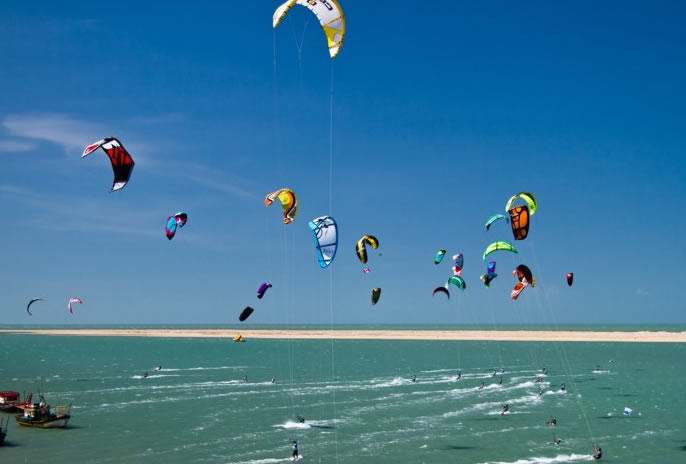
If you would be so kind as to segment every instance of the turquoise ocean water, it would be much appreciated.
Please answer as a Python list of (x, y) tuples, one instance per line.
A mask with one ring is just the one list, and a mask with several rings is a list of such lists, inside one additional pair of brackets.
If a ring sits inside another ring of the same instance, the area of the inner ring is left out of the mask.
[[(460, 342), (420, 341), (298, 341), (252, 340), (239, 345), (226, 340), (61, 337), (4, 335), (0, 335), (0, 390), (43, 391), (51, 404), (73, 404), (73, 421), (67, 430), (20, 429), (11, 422), (7, 446), (0, 449), (0, 463), (48, 462), (53, 463), (235, 463), (266, 464), (290, 461), (289, 440), (298, 439), (305, 463), (546, 463), (590, 461), (593, 442), (598, 442), (606, 452), (603, 461), (619, 463), (686, 463), (686, 377), (683, 372), (686, 346), (677, 344)], [(559, 421), (555, 430), (544, 424), (551, 415)], [(541, 367), (547, 367), (549, 375), (536, 382)], [(511, 414), (500, 415), (503, 403), (511, 406)], [(297, 414), (307, 418), (303, 425), (294, 420)], [(631, 416), (623, 416), (625, 406), (634, 410)], [(563, 439), (560, 445), (553, 444), (553, 435)], [(504, 374), (492, 375), (494, 369), (502, 369)]]

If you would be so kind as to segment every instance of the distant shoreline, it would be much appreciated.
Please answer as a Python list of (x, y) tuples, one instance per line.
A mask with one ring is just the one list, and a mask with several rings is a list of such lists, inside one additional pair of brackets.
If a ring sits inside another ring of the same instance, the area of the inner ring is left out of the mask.
[(588, 331), (562, 330), (433, 330), (335, 329), (331, 330), (317, 329), (296, 329), (292, 330), (274, 329), (249, 329), (243, 330), (239, 328), (219, 329), (95, 329), (91, 328), (75, 329), (0, 329), (0, 334), (16, 334), (50, 336), (130, 337), (169, 338), (223, 338), (230, 339), (239, 333), (247, 340), (254, 339), (296, 339), (305, 340), (328, 339), (345, 340), (470, 341), (553, 342), (625, 342), (648, 343), (686, 343), (686, 331), (673, 332), (669, 331)]

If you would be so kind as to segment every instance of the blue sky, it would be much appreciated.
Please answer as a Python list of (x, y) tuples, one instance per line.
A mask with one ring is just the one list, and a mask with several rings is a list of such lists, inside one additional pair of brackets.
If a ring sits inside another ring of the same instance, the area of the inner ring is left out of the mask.
[[(319, 26), (304, 8), (294, 9), (276, 32), (271, 30), (271, 15), (278, 2), (3, 2), (0, 8), (0, 160), (0, 198), (3, 208), (0, 315), (5, 323), (235, 323), (240, 310), (248, 303), (257, 309), (250, 322), (330, 323), (348, 323), (509, 323), (686, 322), (681, 288), (685, 279), (683, 246), (686, 149), (686, 56), (683, 2), (446, 2), (345, 0), (348, 32), (342, 54), (331, 64)], [(491, 213), (502, 212), (507, 197), (521, 190), (535, 192), (541, 205), (518, 256), (497, 256), (499, 276), (489, 290), (480, 284), (482, 250), (491, 240), (512, 238), (503, 223), (486, 233), (482, 224)], [(80, 159), (83, 146), (110, 134), (119, 137), (138, 162), (130, 183), (123, 192), (109, 193), (112, 173), (103, 153)], [(341, 243), (336, 263), (324, 272), (317, 265), (307, 220), (323, 214), (332, 214), (340, 224)], [(468, 290), (446, 302), (430, 295), (449, 275), (449, 261), (435, 267), (431, 261), (437, 247), (465, 253)], [(283, 227), (278, 209), (263, 207), (263, 195), (285, 185), (299, 192), (300, 211), (295, 223)], [(371, 255), (372, 273), (364, 276), (354, 254), (354, 243), (364, 232), (380, 237), (382, 255)], [(521, 262), (530, 265), (540, 284), (512, 304), (510, 270)], [(189, 212), (189, 224), (169, 243), (162, 234), (165, 217), (179, 209)], [(334, 182), (329, 182), (329, 94), (332, 72), (334, 83)], [(66, 313), (66, 300), (74, 294), (86, 301), (75, 317)], [(22, 308), (33, 297), (48, 298), (29, 319)], [(262, 302), (253, 295), (263, 279), (275, 284)], [(380, 305), (369, 306), (370, 288), (384, 289)], [(565, 288), (564, 274), (572, 269), (577, 278), (574, 289)]]

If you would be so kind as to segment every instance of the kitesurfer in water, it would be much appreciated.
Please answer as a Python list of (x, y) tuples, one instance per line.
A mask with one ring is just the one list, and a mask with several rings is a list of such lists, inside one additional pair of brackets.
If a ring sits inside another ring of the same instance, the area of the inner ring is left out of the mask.
[(160, 365), (154, 370), (159, 371), (163, 370), (162, 369), (162, 366)]
[(461, 380), (462, 376), (462, 371), (460, 371), (462, 370), (458, 371), (457, 378), (457, 380)]
[(562, 382), (560, 390), (563, 392), (567, 391), (566, 390), (566, 385), (567, 384), (563, 383)]
[(553, 443), (557, 445), (560, 445), (562, 441), (562, 440), (554, 435), (553, 436)]
[(547, 375), (547, 368), (545, 367), (544, 366), (541, 370), (541, 371), (543, 375)]
[(592, 455), (595, 460), (599, 460), (601, 459), (603, 454), (602, 449), (600, 446), (596, 445), (594, 445), (593, 453)]
[(492, 378), (496, 377), (497, 373), (497, 372), (498, 371), (494, 370), (491, 377), (494, 377)]
[(292, 458), (294, 461), (299, 459), (299, 455), (298, 444), (297, 440), (293, 440), (292, 443)]
[(500, 377), (499, 380), (498, 385), (502, 385), (503, 383), (503, 377)]
[(305, 418), (302, 416), (298, 415), (297, 417), (296, 415), (296, 420), (297, 422), (302, 424), (305, 423)]
[(555, 426), (557, 425), (557, 421), (556, 418), (552, 417), (551, 417), (546, 421), (546, 425), (549, 426)]
[(275, 378), (272, 378), (271, 381), (272, 384), (275, 384), (276, 382)]
[(248, 377), (246, 374), (244, 377), (244, 383), (248, 383)]
[(416, 383), (417, 376), (415, 375), (414, 374), (411, 380), (413, 383)]
[(143, 378), (148, 378), (148, 374), (149, 376), (148, 372), (145, 372), (143, 376)]
[(510, 408), (509, 404), (505, 404), (502, 408), (501, 415), (502, 416), (506, 414), (507, 413), (509, 413), (510, 409)]
[(479, 387), (479, 390), (482, 390), (483, 389), (485, 385), (483, 381)]

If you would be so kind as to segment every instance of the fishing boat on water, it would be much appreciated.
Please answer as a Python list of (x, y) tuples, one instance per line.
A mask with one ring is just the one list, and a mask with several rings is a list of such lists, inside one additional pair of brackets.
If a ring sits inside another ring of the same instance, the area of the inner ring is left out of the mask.
[(21, 399), (19, 392), (13, 391), (0, 391), (0, 412), (12, 413), (21, 410), (25, 407), (31, 405), (32, 395), (31, 393), (23, 402)]
[(66, 427), (70, 419), (70, 406), (57, 406), (53, 412), (42, 396), (40, 403), (33, 404), (31, 407), (25, 407), (23, 413), (15, 416), (17, 422), (20, 426), (39, 428), (62, 428)]

